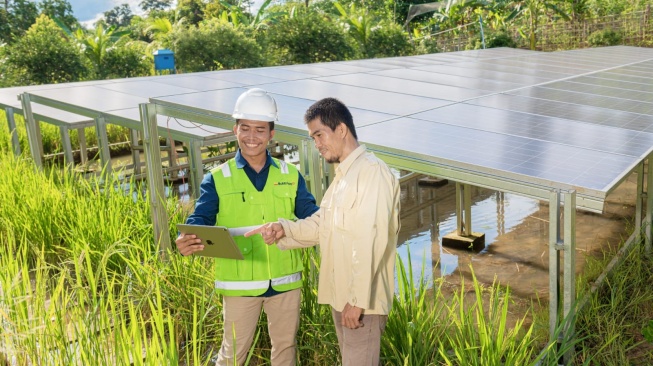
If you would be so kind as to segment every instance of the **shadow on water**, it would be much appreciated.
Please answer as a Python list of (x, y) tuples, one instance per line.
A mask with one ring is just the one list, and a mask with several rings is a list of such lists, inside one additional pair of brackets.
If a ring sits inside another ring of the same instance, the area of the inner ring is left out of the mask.
[[(439, 187), (421, 187), (414, 189), (402, 187), (402, 212), (409, 212), (409, 215), (402, 215), (402, 224), (397, 252), (404, 262), (408, 260), (407, 250), (410, 249), (412, 266), (417, 269), (424, 267), (424, 279), (431, 284), (434, 276), (444, 276), (451, 275), (460, 266), (466, 262), (487, 253), (497, 237), (509, 231), (538, 209), (539, 201), (511, 194), (473, 187), (472, 202), (472, 227), (474, 231), (485, 233), (486, 248), (477, 253), (442, 247), (442, 236), (450, 233), (456, 230), (455, 182)], [(424, 201), (426, 196), (434, 203), (414, 213), (410, 213), (412, 207), (418, 205), (420, 193)], [(420, 273), (414, 273), (415, 281), (419, 279)]]
[[(536, 298), (543, 300), (548, 299), (548, 251), (549, 208), (547, 202), (481, 188), (472, 188), (472, 230), (485, 234), (486, 248), (479, 252), (448, 248), (441, 245), (443, 236), (456, 230), (455, 203), (455, 184), (452, 182), (439, 188), (425, 187), (411, 190), (410, 186), (402, 187), (402, 214), (402, 229), (400, 233), (398, 252), (401, 258), (406, 262), (409, 247), (414, 270), (424, 267), (424, 274), (428, 285), (434, 278), (445, 277), (448, 283), (457, 284), (463, 279), (471, 280), (470, 264), (480, 283), (490, 284), (494, 281), (510, 286), (513, 294), (523, 298)], [(633, 221), (636, 190), (636, 175), (632, 174), (606, 197), (603, 213), (594, 213), (580, 210), (576, 210), (576, 273), (583, 272), (586, 263), (585, 257), (591, 256), (602, 257), (606, 248), (618, 246), (629, 233), (629, 222)], [(433, 197), (429, 205), (419, 205), (419, 194), (423, 197)], [(411, 206), (423, 208), (411, 211)]]

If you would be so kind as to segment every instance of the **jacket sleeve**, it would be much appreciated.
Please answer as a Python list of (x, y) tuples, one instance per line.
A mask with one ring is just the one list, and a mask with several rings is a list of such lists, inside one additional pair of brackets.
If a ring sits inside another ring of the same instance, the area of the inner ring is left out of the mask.
[(317, 245), (319, 242), (319, 232), (320, 212), (319, 210), (307, 218), (295, 221), (280, 219), (280, 222), (284, 230), (286, 237), (282, 238), (276, 245), (281, 249), (289, 249), (309, 247)]
[(215, 226), (217, 220), (217, 216), (219, 209), (219, 200), (214, 180), (211, 173), (206, 173), (200, 186), (200, 196), (196, 202), (194, 212), (186, 219), (186, 224)]
[(298, 184), (295, 201), (295, 211), (294, 213), (297, 218), (302, 219), (309, 217), (316, 212), (320, 208), (316, 205), (316, 201), (313, 195), (308, 191), (305, 180), (302, 175), (298, 172), (299, 177), (298, 180)]

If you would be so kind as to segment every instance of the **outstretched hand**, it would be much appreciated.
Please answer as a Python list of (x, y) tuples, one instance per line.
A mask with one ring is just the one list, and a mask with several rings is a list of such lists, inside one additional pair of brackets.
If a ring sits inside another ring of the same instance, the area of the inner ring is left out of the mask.
[(257, 234), (261, 234), (266, 244), (271, 245), (285, 236), (284, 230), (281, 224), (277, 222), (265, 224), (244, 234), (245, 237), (249, 237)]

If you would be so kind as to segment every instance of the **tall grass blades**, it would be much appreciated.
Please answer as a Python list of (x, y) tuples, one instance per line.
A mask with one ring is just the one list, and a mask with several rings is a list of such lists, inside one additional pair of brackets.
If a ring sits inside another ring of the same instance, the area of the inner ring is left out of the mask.
[[(610, 365), (633, 364), (639, 365), (653, 364), (653, 346), (644, 339), (641, 332), (643, 325), (653, 318), (653, 294), (650, 289), (653, 278), (653, 259), (646, 252), (642, 244), (632, 249), (620, 266), (615, 269), (611, 275), (607, 276), (601, 288), (589, 297), (589, 303), (578, 313), (577, 331), (582, 338), (581, 348), (587, 352), (578, 352), (577, 363), (585, 362), (589, 356), (594, 356), (592, 364)], [(615, 254), (606, 256), (605, 263)]]
[[(533, 326), (524, 327), (525, 317), (517, 320), (513, 328), (508, 329), (508, 306), (510, 302), (509, 288), (501, 288), (498, 284), (494, 284), (485, 291), (472, 272), (475, 300), (472, 304), (467, 304), (465, 299), (464, 282), (461, 289), (448, 306), (448, 319), (451, 323), (446, 336), (446, 341), (440, 344), (439, 351), (445, 364), (450, 365), (476, 365), (481, 366), (504, 365), (527, 365), (532, 361), (536, 345), (532, 333)], [(487, 301), (483, 298), (487, 291)]]
[(299, 364), (304, 365), (338, 365), (340, 354), (331, 312), (331, 306), (318, 304), (317, 298), (320, 261), (319, 251), (314, 247), (304, 250), (303, 262), (304, 266), (301, 308), (299, 333), (297, 337)]
[(382, 340), (382, 355), (386, 365), (435, 365), (439, 363), (438, 346), (443, 338), (446, 328), (442, 323), (444, 304), (444, 300), (441, 296), (440, 286), (443, 281), (434, 282), (434, 288), (429, 290), (425, 281), (424, 270), (426, 266), (422, 266), (419, 283), (415, 283), (413, 273), (410, 251), (408, 249), (407, 268), (398, 255), (396, 262), (396, 270), (398, 289)]

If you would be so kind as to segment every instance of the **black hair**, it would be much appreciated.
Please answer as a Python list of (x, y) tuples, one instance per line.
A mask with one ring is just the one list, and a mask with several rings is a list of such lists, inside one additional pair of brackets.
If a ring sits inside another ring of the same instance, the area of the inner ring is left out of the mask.
[(342, 102), (335, 98), (325, 98), (316, 102), (308, 108), (304, 116), (304, 122), (307, 124), (317, 118), (319, 118), (322, 124), (329, 127), (333, 132), (340, 123), (344, 123), (356, 140), (358, 140), (352, 116), (349, 110)]

